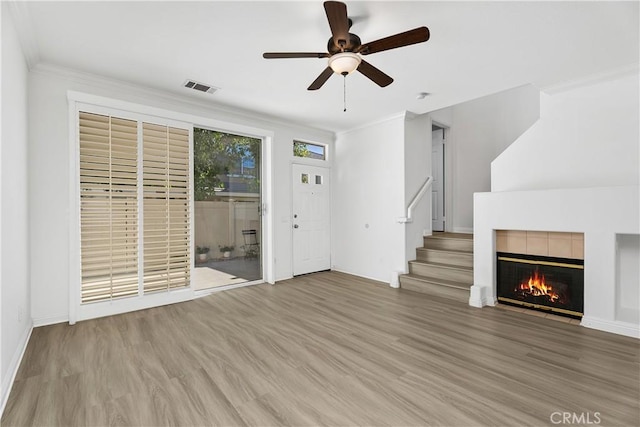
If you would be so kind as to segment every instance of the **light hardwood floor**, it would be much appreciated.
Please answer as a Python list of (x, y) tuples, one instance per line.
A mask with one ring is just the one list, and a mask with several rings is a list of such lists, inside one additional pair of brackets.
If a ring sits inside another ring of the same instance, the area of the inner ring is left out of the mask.
[(2, 426), (161, 425), (291, 425), (300, 426), (323, 425), (432, 425), (455, 426), (490, 425), (551, 425), (550, 416), (555, 412), (597, 415), (603, 425), (639, 425), (639, 341), (564, 323), (497, 308), (474, 309), (465, 304), (405, 290), (393, 289), (379, 283), (339, 273), (329, 272), (295, 278), (272, 285), (262, 285), (223, 292), (185, 303), (69, 325), (61, 324), (34, 329), (1, 421)]

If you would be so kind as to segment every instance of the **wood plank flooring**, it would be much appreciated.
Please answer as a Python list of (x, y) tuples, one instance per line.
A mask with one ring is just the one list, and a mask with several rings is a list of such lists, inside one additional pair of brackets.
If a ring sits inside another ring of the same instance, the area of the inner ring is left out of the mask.
[(602, 425), (639, 425), (640, 348), (637, 340), (498, 308), (475, 309), (465, 304), (400, 289), (340, 273), (328, 272), (304, 276), (278, 283), (231, 290), (184, 303), (69, 325), (61, 324), (34, 329), (1, 421), (2, 426), (167, 425), (290, 426), (341, 425), (396, 426), (553, 425), (549, 419), (553, 412), (569, 412), (592, 417), (597, 412)]

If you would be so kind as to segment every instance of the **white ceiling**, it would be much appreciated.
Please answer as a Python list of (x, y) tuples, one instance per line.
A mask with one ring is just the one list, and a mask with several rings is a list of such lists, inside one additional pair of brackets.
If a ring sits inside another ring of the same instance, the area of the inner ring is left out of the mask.
[[(348, 1), (347, 6), (354, 23), (351, 30), (366, 42), (424, 25), (431, 30), (429, 42), (366, 56), (368, 61), (394, 78), (394, 83), (382, 89), (357, 72), (346, 78), (348, 112), (343, 112), (343, 78), (335, 74), (319, 91), (306, 91), (308, 86), (326, 66), (326, 59), (262, 59), (264, 51), (325, 51), (330, 32), (321, 1), (287, 2), (154, 2), (61, 2), (47, 1), (22, 4), (31, 22), (30, 42), (37, 50), (38, 61), (135, 83), (148, 87), (195, 97), (206, 102), (250, 110), (331, 131), (341, 131), (406, 110), (422, 113), (528, 83), (543, 87), (637, 65), (639, 56), (638, 2), (395, 2)], [(222, 88), (213, 95), (202, 94), (180, 87), (186, 79), (193, 79)], [(422, 101), (415, 98), (419, 91), (432, 93)]]

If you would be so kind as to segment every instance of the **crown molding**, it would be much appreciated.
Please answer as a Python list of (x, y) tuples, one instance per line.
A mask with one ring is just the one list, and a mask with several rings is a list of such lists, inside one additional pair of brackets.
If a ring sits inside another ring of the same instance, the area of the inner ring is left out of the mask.
[(27, 66), (31, 71), (40, 61), (40, 50), (36, 39), (34, 27), (27, 5), (27, 1), (7, 0), (5, 2), (14, 24)]
[(640, 71), (640, 64), (635, 63), (593, 74), (547, 86), (541, 87), (541, 91), (548, 95), (552, 95), (564, 92), (585, 86), (589, 86), (595, 84), (624, 77), (629, 75), (638, 74)]
[[(157, 101), (173, 104), (177, 104), (205, 109), (211, 112), (229, 115), (249, 121), (262, 122), (257, 127), (263, 127), (267, 125), (276, 125), (313, 132), (327, 136), (333, 139), (335, 135), (334, 131), (309, 126), (301, 123), (286, 121), (281, 118), (256, 111), (236, 108), (208, 101), (193, 98), (188, 95), (144, 86), (125, 81), (46, 63), (39, 62), (31, 71), (33, 73), (53, 76), (108, 90), (113, 89), (124, 90), (128, 93), (154, 105)], [(140, 99), (134, 102), (140, 103)]]
[(336, 132), (336, 137), (339, 137), (377, 125), (387, 122), (402, 119), (412, 119), (416, 115), (408, 111), (401, 111), (403, 112), (396, 113), (389, 116), (383, 117), (363, 124), (341, 132)]

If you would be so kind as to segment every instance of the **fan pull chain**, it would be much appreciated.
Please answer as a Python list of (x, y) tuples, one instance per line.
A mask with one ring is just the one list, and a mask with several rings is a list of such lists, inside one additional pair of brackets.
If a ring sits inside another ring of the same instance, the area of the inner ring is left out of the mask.
[(346, 75), (347, 74), (343, 75), (343, 108), (344, 106), (343, 112), (345, 112), (347, 111), (346, 104)]

